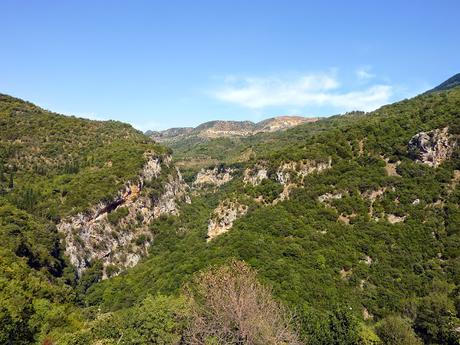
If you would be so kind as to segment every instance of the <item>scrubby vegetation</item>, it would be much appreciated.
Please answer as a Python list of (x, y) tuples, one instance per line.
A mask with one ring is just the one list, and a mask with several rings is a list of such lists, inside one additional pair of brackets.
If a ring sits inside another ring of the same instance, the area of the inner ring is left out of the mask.
[[(124, 181), (134, 178), (142, 165), (145, 151), (162, 149), (128, 126), (113, 122), (103, 123), (60, 117), (6, 96), (1, 99), (0, 196), (0, 237), (2, 241), (0, 281), (0, 342), (19, 344), (443, 344), (459, 344), (460, 319), (460, 191), (459, 186), (460, 154), (458, 143), (451, 158), (436, 168), (416, 162), (406, 143), (418, 132), (447, 127), (457, 142), (460, 131), (460, 87), (452, 90), (428, 94), (387, 106), (371, 113), (351, 113), (304, 125), (282, 132), (237, 139), (236, 146), (214, 140), (179, 151), (176, 160), (226, 163), (237, 170), (232, 180), (218, 188), (206, 188), (192, 193), (192, 202), (180, 204), (180, 215), (160, 217), (149, 225), (154, 240), (148, 257), (131, 269), (102, 282), (100, 265), (96, 262), (77, 280), (64, 256), (54, 224), (62, 217), (82, 210), (115, 193)], [(247, 213), (235, 221), (231, 230), (207, 242), (208, 222), (218, 204), (227, 199), (236, 200), (248, 206)], [(326, 162), (330, 159), (332, 167), (293, 178), (289, 198), (274, 204), (283, 190), (276, 173), (283, 163), (305, 161)], [(264, 164), (268, 177), (256, 186), (243, 181), (243, 170), (257, 164)], [(109, 221), (116, 225), (127, 213), (121, 207), (110, 215)], [(29, 126), (28, 136), (13, 128), (13, 116), (19, 116), (18, 126)], [(186, 171), (190, 181), (201, 163)], [(110, 267), (112, 273), (119, 273), (116, 267)]]
[(145, 136), (128, 125), (114, 121), (93, 121), (64, 116), (49, 112), (21, 100), (0, 94), (0, 176), (2, 176), (1, 189), (6, 198), (12, 203), (37, 215), (52, 220), (84, 210), (101, 200), (111, 199), (125, 182), (136, 177), (145, 160), (144, 153), (152, 152), (162, 153), (165, 149), (149, 140)]
[[(0, 94), (0, 237), (2, 246), (0, 252), (0, 344), (31, 344), (54, 327), (66, 325), (66, 320), (72, 323), (73, 314), (67, 315), (75, 306), (77, 294), (85, 284), (83, 277), (77, 284), (74, 270), (63, 256), (63, 249), (55, 225), (61, 218), (87, 209), (100, 201), (112, 199), (125, 181), (136, 178), (145, 160), (144, 152), (163, 153), (165, 149), (155, 144), (128, 125), (112, 121), (107, 122), (93, 121), (64, 116), (49, 112), (24, 101)], [(93, 282), (101, 278), (98, 272)]]
[[(458, 149), (451, 160), (435, 169), (413, 161), (407, 150), (407, 143), (412, 136), (420, 131), (449, 126), (452, 135), (458, 135), (460, 103), (460, 89), (445, 93), (427, 95), (388, 106), (369, 114), (352, 114), (298, 127), (276, 136), (278, 145), (254, 147), (257, 157), (252, 162), (264, 161), (271, 179), (256, 187), (245, 184), (239, 176), (215, 193), (195, 198), (190, 205), (183, 205), (181, 217), (169, 217), (153, 225), (157, 238), (149, 259), (119, 277), (92, 287), (87, 298), (88, 305), (101, 305), (108, 310), (116, 310), (131, 305), (124, 297), (128, 291), (141, 299), (148, 293), (170, 294), (179, 291), (195, 272), (204, 269), (210, 264), (222, 264), (227, 258), (236, 257), (256, 268), (261, 280), (273, 288), (274, 295), (288, 306), (299, 318), (311, 321), (302, 323), (301, 334), (308, 336), (310, 343), (327, 344), (333, 343), (342, 344), (345, 340), (335, 340), (337, 329), (334, 313), (346, 319), (350, 317), (358, 324), (355, 335), (349, 334), (343, 337), (356, 344), (363, 335), (375, 342), (378, 337), (372, 329), (375, 322), (396, 315), (403, 319), (402, 326), (386, 323), (380, 323), (381, 329), (395, 327), (403, 333), (401, 343), (442, 343), (455, 344), (457, 340), (458, 310), (457, 295), (459, 250), (457, 244), (459, 189), (449, 190), (455, 169), (459, 170)], [(219, 202), (230, 197), (262, 195), (271, 200), (281, 191), (273, 173), (282, 162), (306, 159), (326, 159), (332, 157), (332, 168), (320, 173), (306, 176), (302, 184), (292, 192), (290, 199), (272, 206), (250, 202), (250, 209), (246, 216), (236, 221), (231, 231), (206, 244), (205, 239), (209, 215)], [(342, 197), (324, 204), (318, 198), (328, 193), (342, 193)], [(397, 162), (397, 175), (388, 175), (385, 158), (389, 162)], [(422, 327), (426, 308), (430, 310), (431, 320)], [(388, 214), (404, 221), (393, 224)], [(349, 223), (340, 220), (340, 216), (347, 217)], [(376, 191), (375, 201), (370, 197)]]

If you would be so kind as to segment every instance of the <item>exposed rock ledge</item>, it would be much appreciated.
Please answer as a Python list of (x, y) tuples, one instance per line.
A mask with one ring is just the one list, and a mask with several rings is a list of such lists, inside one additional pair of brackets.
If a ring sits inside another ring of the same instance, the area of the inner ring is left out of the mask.
[(268, 178), (268, 168), (262, 164), (256, 164), (253, 168), (249, 168), (245, 169), (243, 179), (244, 183), (249, 183), (255, 186), (260, 184), (263, 180)]
[[(65, 252), (76, 269), (79, 276), (95, 260), (100, 260), (104, 267), (104, 278), (117, 273), (124, 268), (134, 266), (146, 252), (152, 241), (152, 236), (148, 228), (149, 221), (163, 214), (177, 214), (178, 210), (176, 202), (177, 198), (183, 198), (189, 201), (187, 194), (187, 187), (178, 170), (168, 169), (169, 173), (163, 177), (162, 166), (169, 168), (172, 160), (169, 156), (149, 156), (136, 183), (128, 181), (124, 187), (112, 201), (105, 203), (101, 202), (86, 212), (65, 219), (57, 225), (58, 231), (64, 235), (65, 241)], [(161, 193), (146, 193), (150, 190), (149, 182), (161, 176), (165, 180)], [(119, 220), (109, 215), (113, 212), (121, 215)]]
[(413, 136), (408, 143), (408, 148), (410, 153), (415, 156), (416, 161), (423, 163), (432, 167), (437, 167), (446, 160), (450, 158), (456, 145), (456, 142), (453, 136), (449, 135), (448, 131), (448, 127), (441, 129), (437, 129), (427, 132), (421, 132)]
[(233, 178), (232, 174), (234, 170), (230, 168), (226, 168), (222, 166), (217, 166), (212, 169), (203, 169), (198, 173), (194, 182), (193, 181), (193, 186), (198, 187), (209, 185), (214, 185), (218, 187), (232, 180)]
[[(306, 160), (286, 162), (280, 165), (276, 171), (276, 181), (282, 185), (286, 185), (298, 182), (303, 183), (305, 177), (310, 174), (328, 169), (332, 167), (332, 160), (330, 156), (327, 161)], [(244, 174), (244, 182), (249, 183), (255, 186), (260, 184), (264, 179), (268, 179), (268, 169), (263, 162), (255, 165), (254, 167), (245, 169)]]
[(218, 207), (214, 210), (213, 215), (209, 221), (208, 226), (208, 237), (207, 242), (222, 234), (230, 230), (233, 225), (233, 222), (238, 218), (244, 215), (248, 210), (248, 206), (240, 203), (237, 201), (225, 200), (220, 203)]
[(323, 171), (332, 167), (332, 159), (329, 157), (327, 161), (303, 160), (297, 162), (295, 161), (286, 162), (279, 167), (276, 173), (276, 181), (282, 184), (286, 185), (292, 182), (297, 182), (303, 183), (305, 177), (310, 174)]

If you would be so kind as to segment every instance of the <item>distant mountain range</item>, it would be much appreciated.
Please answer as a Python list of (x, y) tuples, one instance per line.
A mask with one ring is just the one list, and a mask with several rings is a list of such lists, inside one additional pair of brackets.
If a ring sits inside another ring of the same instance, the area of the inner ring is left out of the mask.
[[(183, 127), (171, 128), (161, 131), (155, 131), (149, 130), (144, 133), (157, 142), (162, 142), (168, 144), (193, 138), (209, 139), (227, 137), (244, 137), (265, 132), (273, 132), (285, 130), (301, 124), (319, 121), (319, 117), (288, 116), (278, 116), (255, 123), (251, 121), (234, 121), (216, 120), (203, 123), (196, 127)], [(425, 94), (448, 90), (460, 85), (460, 72), (434, 88), (425, 92)]]
[(189, 137), (214, 138), (221, 137), (236, 137), (247, 136), (263, 132), (273, 132), (283, 130), (302, 124), (307, 123), (316, 122), (319, 118), (310, 118), (299, 116), (278, 116), (255, 123), (250, 121), (222, 121), (220, 120), (207, 122), (195, 127), (188, 127), (172, 128), (162, 131), (148, 131), (144, 134), (159, 142), (171, 142), (188, 138)]

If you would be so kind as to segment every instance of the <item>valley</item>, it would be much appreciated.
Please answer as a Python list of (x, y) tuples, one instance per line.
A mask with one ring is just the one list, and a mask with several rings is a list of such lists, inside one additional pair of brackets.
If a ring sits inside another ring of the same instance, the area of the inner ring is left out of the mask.
[[(460, 331), (460, 191), (458, 182), (460, 169), (460, 87), (452, 80), (425, 94), (384, 106), (372, 112), (354, 112), (322, 118), (280, 117), (260, 122), (209, 122), (195, 128), (179, 128), (143, 134), (129, 125), (115, 121), (96, 121), (60, 115), (5, 94), (0, 97), (0, 343), (9, 344), (388, 344), (392, 336), (400, 344), (458, 344)], [(241, 310), (237, 317), (226, 308)]]

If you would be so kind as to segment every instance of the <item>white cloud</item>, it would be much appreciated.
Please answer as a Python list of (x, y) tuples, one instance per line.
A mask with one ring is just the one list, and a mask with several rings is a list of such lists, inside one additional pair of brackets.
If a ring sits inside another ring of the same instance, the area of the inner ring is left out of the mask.
[(367, 111), (375, 109), (389, 101), (392, 93), (392, 87), (388, 85), (373, 85), (360, 90), (343, 91), (337, 78), (332, 74), (310, 74), (292, 78), (276, 78), (272, 77), (262, 78), (243, 78), (229, 77), (224, 80), (224, 86), (212, 94), (219, 100), (235, 104), (252, 109), (260, 109), (270, 107), (294, 107), (299, 108), (311, 106), (324, 106), (333, 107), (343, 111), (358, 109)]
[(371, 79), (375, 77), (375, 74), (371, 73), (371, 67), (367, 66), (362, 66), (355, 71), (357, 78), (361, 80), (367, 80)]

